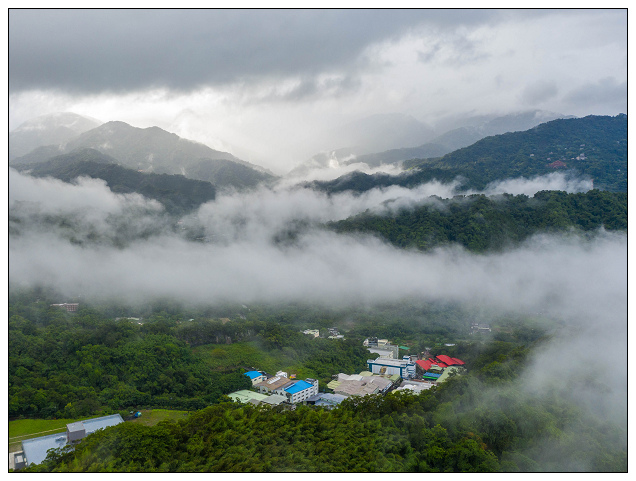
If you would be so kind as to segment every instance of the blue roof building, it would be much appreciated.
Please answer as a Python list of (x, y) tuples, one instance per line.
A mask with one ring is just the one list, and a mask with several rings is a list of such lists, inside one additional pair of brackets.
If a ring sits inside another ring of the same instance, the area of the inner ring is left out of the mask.
[(291, 394), (293, 394), (297, 393), (301, 391), (312, 387), (312, 384), (302, 380), (300, 380), (291, 386), (285, 389), (285, 391)]
[(248, 377), (249, 377), (252, 383), (252, 385), (254, 385), (261, 382), (265, 380), (265, 377), (261, 372), (257, 371), (249, 371), (245, 373), (244, 374)]
[(313, 379), (295, 381), (293, 384), (284, 386), (281, 393), (288, 397), (290, 403), (297, 403), (305, 401), (312, 396), (318, 393), (318, 381)]

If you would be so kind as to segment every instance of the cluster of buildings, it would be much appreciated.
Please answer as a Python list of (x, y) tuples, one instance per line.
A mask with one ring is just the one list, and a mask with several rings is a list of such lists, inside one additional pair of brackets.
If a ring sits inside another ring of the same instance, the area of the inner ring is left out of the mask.
[(252, 381), (253, 390), (242, 390), (227, 395), (238, 402), (276, 406), (282, 404), (287, 405), (304, 404), (331, 407), (336, 406), (349, 396), (363, 396), (371, 394), (384, 394), (399, 384), (401, 377), (398, 373), (386, 373), (380, 374), (367, 371), (350, 375), (342, 373), (335, 375), (327, 387), (331, 392), (319, 392), (317, 380), (309, 378), (302, 380), (295, 380), (285, 372), (279, 371), (275, 376), (269, 377), (263, 371), (249, 371), (244, 374)]
[(312, 396), (318, 394), (318, 381), (314, 379), (308, 378), (304, 380), (296, 380), (294, 375), (288, 377), (288, 373), (281, 371), (277, 372), (275, 376), (268, 377), (266, 373), (254, 370), (245, 373), (246, 376), (250, 378), (253, 387), (257, 392), (245, 390), (232, 393), (229, 396), (234, 399), (243, 402), (250, 402), (254, 404), (258, 404), (263, 403), (273, 405), (277, 405), (282, 403), (295, 404), (304, 402)]
[(122, 417), (118, 414), (80, 421), (67, 424), (67, 428), (65, 433), (59, 433), (25, 440), (21, 442), (22, 448), (21, 452), (13, 453), (13, 467), (17, 470), (33, 464), (38, 464), (45, 460), (49, 449), (61, 448), (69, 444), (73, 444), (78, 442), (86, 436), (98, 430), (113, 426), (123, 422)]
[(438, 355), (424, 360), (419, 360), (415, 361), (422, 380), (431, 382), (434, 385), (445, 381), (451, 372), (457, 371), (461, 367), (465, 365), (464, 361), (456, 358), (452, 358), (446, 355)]
[[(340, 339), (345, 340), (344, 335), (340, 334), (336, 328), (332, 328), (328, 328), (328, 334), (330, 334), (326, 337), (329, 339)], [(302, 331), (304, 334), (313, 336), (314, 338), (319, 337), (320, 333), (318, 329), (309, 329)]]
[(363, 346), (367, 347), (370, 352), (378, 354), (380, 358), (389, 359), (399, 359), (399, 346), (393, 345), (386, 339), (368, 338), (363, 341)]

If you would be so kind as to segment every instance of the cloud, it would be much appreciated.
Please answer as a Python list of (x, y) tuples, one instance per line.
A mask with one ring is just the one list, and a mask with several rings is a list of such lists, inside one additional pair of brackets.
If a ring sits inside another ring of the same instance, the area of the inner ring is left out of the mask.
[(361, 51), (370, 43), (389, 37), (426, 20), (428, 15), (425, 11), (327, 10), (314, 11), (310, 10), (10, 10), (10, 92), (48, 87), (79, 92), (120, 91), (162, 87), (179, 90), (190, 90), (204, 85), (221, 84), (254, 77), (282, 77), (300, 73), (312, 74), (354, 64)]
[[(120, 120), (139, 127), (175, 128), (175, 133), (212, 146), (225, 146), (239, 157), (282, 174), (318, 152), (347, 145), (331, 145), (333, 140), (316, 134), (327, 131), (336, 132), (348, 124), (372, 115), (395, 112), (412, 116), (432, 126), (445, 116), (503, 114), (538, 108), (570, 115), (615, 115), (626, 110), (625, 94), (612, 85), (598, 84), (605, 77), (615, 78), (619, 86), (626, 81), (626, 11), (616, 10), (210, 10), (10, 10), (9, 17), (9, 129), (39, 115), (57, 111), (70, 111), (108, 121)], [(189, 109), (196, 124), (180, 121)], [(580, 91), (586, 85), (599, 85), (596, 92)]]
[[(381, 213), (434, 201), (429, 195), (452, 197), (458, 184), (428, 183), (410, 191), (398, 187), (375, 189), (358, 196), (346, 193), (330, 196), (288, 185), (246, 194), (223, 194), (183, 220), (182, 227), (200, 226), (211, 243), (189, 242), (174, 227), (174, 223), (157, 216), (156, 205), (137, 196), (123, 196), (110, 193), (103, 182), (82, 178), (72, 185), (49, 179), (36, 179), (10, 170), (9, 287), (47, 285), (67, 296), (137, 304), (163, 297), (197, 305), (220, 303), (315, 303), (327, 306), (370, 306), (386, 302), (427, 302), (460, 303), (476, 311), (510, 313), (552, 320), (556, 329), (551, 340), (536, 351), (517, 388), (526, 396), (549, 396), (555, 389), (601, 421), (609, 420), (625, 427), (627, 363), (627, 234), (598, 231), (594, 236), (540, 234), (505, 252), (475, 255), (456, 245), (423, 252), (397, 249), (369, 236), (339, 235), (319, 228), (319, 223), (343, 218), (368, 209)], [(556, 173), (537, 179), (513, 179), (489, 186), (490, 193), (509, 189), (527, 193), (549, 187), (580, 189), (587, 185)], [(293, 230), (303, 224), (294, 242), (275, 242), (287, 230)], [(60, 219), (68, 219), (71, 227), (61, 226)], [(612, 366), (599, 372), (599, 362)]]
[(543, 104), (557, 96), (558, 90), (556, 83), (553, 81), (540, 81), (533, 84), (526, 86), (521, 95), (521, 99), (524, 104), (532, 105)]
[(616, 78), (608, 77), (600, 80), (598, 82), (585, 84), (569, 92), (565, 97), (565, 101), (571, 104), (576, 104), (585, 103), (593, 105), (607, 104), (612, 105), (616, 105), (619, 109), (627, 104), (627, 82), (618, 82)]
[[(329, 302), (396, 300), (402, 295), (476, 302), (483, 298), (502, 306), (531, 309), (550, 300), (559, 280), (544, 270), (574, 259), (562, 253), (570, 249), (584, 251), (584, 245), (561, 239), (537, 240), (512, 254), (480, 257), (452, 247), (428, 253), (399, 251), (372, 238), (339, 236), (319, 229), (321, 223), (342, 219), (367, 211), (383, 214), (436, 201), (433, 195), (445, 198), (456, 196), (458, 183), (444, 184), (433, 182), (410, 189), (394, 186), (354, 195), (347, 192), (330, 196), (294, 186), (281, 186), (243, 194), (224, 194), (181, 221), (184, 228), (200, 229), (211, 242), (206, 244), (189, 242), (174, 230), (174, 222), (163, 216), (156, 203), (135, 195), (112, 194), (101, 180), (80, 179), (73, 185), (50, 179), (36, 179), (10, 170), (10, 206), (13, 234), (10, 238), (10, 282), (19, 284), (54, 278), (56, 287), (74, 292), (81, 289), (85, 294), (141, 297), (173, 295), (193, 302), (235, 301), (318, 300)], [(537, 179), (509, 181), (488, 187), (491, 194), (510, 189), (531, 194), (546, 187), (579, 190), (587, 185), (557, 173)], [(274, 242), (300, 226), (300, 237), (293, 244)], [(519, 291), (529, 284), (538, 285), (519, 298)], [(553, 254), (544, 246), (552, 241), (557, 246)], [(478, 272), (476, 279), (461, 273)], [(525, 258), (528, 265), (517, 265)], [(528, 282), (525, 275), (534, 271)], [(43, 275), (31, 277), (38, 270)], [(570, 285), (563, 276), (563, 286)]]

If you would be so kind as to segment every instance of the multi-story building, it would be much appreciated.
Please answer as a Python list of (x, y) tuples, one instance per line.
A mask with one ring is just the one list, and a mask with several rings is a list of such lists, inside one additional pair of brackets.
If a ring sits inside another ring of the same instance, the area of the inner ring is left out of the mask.
[(286, 397), (289, 403), (293, 404), (301, 402), (318, 393), (318, 381), (313, 379), (308, 378), (304, 380), (291, 380), (287, 378), (286, 373), (280, 372), (274, 377), (266, 380), (259, 383), (254, 386), (258, 388), (260, 393), (276, 394), (281, 395)]
[(379, 358), (375, 360), (368, 360), (367, 362), (369, 371), (375, 374), (385, 374), (389, 375), (398, 374), (403, 379), (408, 379), (415, 376), (415, 363), (405, 359), (385, 359)]
[(315, 395), (318, 394), (318, 381), (313, 379), (308, 378), (304, 380), (295, 381), (293, 385), (285, 387), (279, 393), (287, 396), (290, 403), (294, 404), (302, 402)]
[(68, 312), (76, 312), (79, 306), (79, 303), (64, 303), (60, 304), (52, 304), (49, 306), (54, 307), (59, 307), (64, 309)]

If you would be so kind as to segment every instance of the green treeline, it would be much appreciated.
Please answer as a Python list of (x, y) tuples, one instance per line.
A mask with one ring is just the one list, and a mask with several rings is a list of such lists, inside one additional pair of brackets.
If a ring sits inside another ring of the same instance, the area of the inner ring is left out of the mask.
[(376, 234), (398, 247), (424, 249), (455, 243), (473, 252), (481, 252), (500, 249), (518, 244), (532, 235), (543, 232), (564, 232), (571, 229), (582, 231), (592, 231), (602, 227), (607, 230), (627, 230), (627, 194), (593, 190), (585, 193), (570, 194), (560, 191), (541, 191), (531, 198), (525, 195), (505, 195), (489, 197), (482, 195), (457, 196), (452, 199), (431, 198), (432, 202), (413, 209), (404, 209), (394, 215), (381, 216), (367, 212), (351, 218), (328, 224), (338, 233), (360, 232)]

